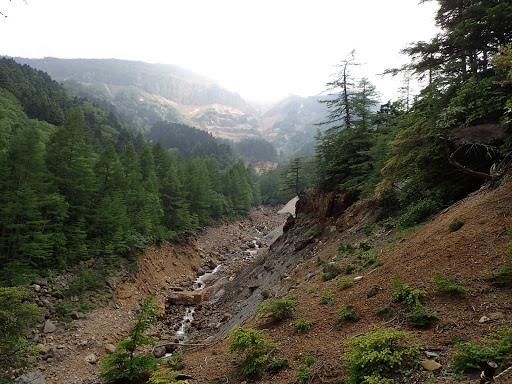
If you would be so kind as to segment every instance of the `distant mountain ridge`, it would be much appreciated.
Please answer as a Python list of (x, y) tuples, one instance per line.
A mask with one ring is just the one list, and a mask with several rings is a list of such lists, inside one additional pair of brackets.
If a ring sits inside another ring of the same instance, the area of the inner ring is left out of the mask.
[(325, 115), (325, 107), (317, 102), (316, 97), (305, 98), (292, 95), (263, 109), (250, 105), (238, 94), (225, 89), (211, 80), (174, 65), (162, 64), (152, 64), (136, 61), (113, 59), (62, 59), (50, 57), (39, 59), (18, 58), (14, 61), (46, 72), (55, 80), (63, 83), (66, 89), (76, 96), (94, 98), (114, 104), (122, 113), (136, 122), (144, 132), (148, 132), (153, 124), (162, 120), (175, 123), (191, 125), (204, 130), (218, 137), (238, 141), (243, 138), (263, 138), (272, 142), (277, 149), (291, 155), (306, 144), (310, 147), (316, 132), (315, 123), (322, 120)]

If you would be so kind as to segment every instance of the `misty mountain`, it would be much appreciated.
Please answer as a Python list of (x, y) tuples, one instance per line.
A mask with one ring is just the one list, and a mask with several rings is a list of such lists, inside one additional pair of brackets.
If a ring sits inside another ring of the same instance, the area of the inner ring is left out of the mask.
[(218, 137), (238, 141), (244, 138), (263, 138), (270, 141), (278, 150), (291, 157), (298, 151), (304, 151), (304, 145), (311, 149), (317, 127), (313, 124), (322, 120), (326, 113), (324, 105), (317, 102), (317, 97), (305, 98), (293, 95), (277, 103), (264, 107), (250, 105), (236, 93), (228, 91), (209, 79), (173, 65), (151, 64), (142, 62), (112, 59), (61, 59), (48, 57), (40, 59), (14, 58), (18, 63), (25, 64), (47, 73), (54, 79), (60, 82), (75, 96), (87, 98), (94, 102), (114, 104), (123, 115), (134, 122), (146, 134), (156, 122), (165, 121), (192, 126), (202, 129)]

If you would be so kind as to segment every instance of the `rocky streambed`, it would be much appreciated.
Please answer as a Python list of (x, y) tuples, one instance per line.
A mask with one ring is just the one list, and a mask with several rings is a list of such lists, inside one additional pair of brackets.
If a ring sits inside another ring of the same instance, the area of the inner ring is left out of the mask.
[[(112, 352), (115, 346), (133, 325), (133, 318), (143, 298), (149, 294), (155, 294), (160, 313), (159, 324), (151, 333), (157, 338), (159, 347), (154, 349), (155, 355), (164, 356), (176, 348), (176, 344), (184, 341), (189, 343), (208, 342), (208, 336), (214, 334), (233, 316), (216, 303), (223, 295), (227, 283), (233, 280), (238, 272), (258, 259), (258, 252), (264, 252), (268, 247), (268, 239), (275, 237), (276, 229), (284, 223), (288, 214), (277, 214), (278, 208), (264, 207), (252, 210), (247, 219), (202, 230), (195, 238), (179, 244), (170, 243), (148, 250), (141, 258), (136, 272), (110, 280), (103, 294), (89, 293), (87, 297), (97, 307), (90, 312), (72, 311), (66, 316), (73, 321), (64, 323), (59, 320), (58, 308), (84, 300), (84, 296), (67, 296), (62, 294), (69, 278), (59, 276), (51, 282), (40, 280), (29, 287), (34, 293), (36, 303), (47, 310), (31, 333), (31, 342), (42, 350), (35, 362), (39, 383), (86, 384), (97, 383), (98, 369), (102, 355)], [(193, 287), (199, 276), (203, 286)], [(184, 315), (187, 323), (183, 326)]]

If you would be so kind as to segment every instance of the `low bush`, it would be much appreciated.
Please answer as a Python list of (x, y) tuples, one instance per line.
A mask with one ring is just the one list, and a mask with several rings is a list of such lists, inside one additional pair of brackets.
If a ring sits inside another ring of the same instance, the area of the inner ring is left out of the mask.
[(390, 278), (392, 282), (392, 300), (396, 302), (400, 302), (407, 305), (413, 312), (408, 314), (408, 318), (412, 325), (418, 327), (423, 327), (430, 326), (434, 320), (438, 319), (437, 315), (428, 313), (426, 309), (421, 302), (421, 300), (427, 293), (423, 290), (414, 290), (407, 284), (400, 282), (395, 276), (391, 276)]
[(354, 279), (350, 278), (341, 278), (338, 283), (339, 289), (339, 290), (343, 290), (353, 285), (354, 283)]
[(294, 314), (297, 303), (293, 295), (289, 295), (281, 299), (273, 299), (265, 301), (259, 306), (257, 310), (258, 314), (258, 319), (269, 318), (280, 320), (287, 318)]
[(316, 358), (313, 356), (306, 356), (304, 360), (305, 364), (298, 367), (298, 373), (297, 380), (298, 384), (304, 384), (308, 382), (313, 375), (313, 371), (311, 370), (311, 366), (316, 362)]
[(482, 344), (477, 344), (470, 342), (456, 342), (454, 347), (463, 353), (453, 355), (453, 368), (459, 372), (470, 372), (476, 370), (480, 370), (485, 366), (488, 361), (493, 361), (500, 365), (510, 365), (512, 362), (512, 327), (501, 327), (493, 330), (489, 336), (482, 339)]
[(294, 324), (294, 329), (296, 333), (300, 333), (308, 331), (311, 327), (313, 323), (313, 321), (306, 320), (302, 318), (299, 318)]
[(441, 271), (434, 271), (434, 276), (432, 280), (436, 285), (437, 289), (441, 291), (455, 293), (462, 293), (471, 292), (475, 290), (472, 288), (465, 287), (463, 281), (457, 282), (454, 277), (447, 277), (443, 275)]
[(336, 253), (336, 257), (339, 259), (346, 258), (353, 255), (355, 253), (356, 249), (352, 244), (348, 243), (340, 242), (337, 247)]
[(322, 274), (321, 273), (322, 280), (327, 281), (332, 279), (339, 275), (341, 271), (335, 263), (329, 263), (324, 266)]
[(171, 368), (160, 368), (153, 373), (149, 379), (148, 382), (152, 384), (185, 384), (188, 382), (181, 380), (177, 379), (179, 373), (175, 371)]
[(231, 353), (235, 353), (241, 356), (245, 356), (242, 371), (242, 376), (246, 377), (264, 372), (273, 361), (278, 350), (278, 345), (264, 335), (263, 331), (254, 330), (250, 328), (246, 329), (239, 327), (234, 327), (229, 334), (229, 339), (231, 343), (227, 348), (227, 352)]
[(464, 224), (465, 223), (457, 219), (449, 223), (448, 228), (450, 232), (454, 232), (460, 229)]
[(346, 304), (341, 308), (337, 311), (340, 315), (337, 319), (337, 325), (345, 321), (350, 321), (355, 322), (359, 320), (359, 317), (352, 311), (352, 307), (350, 304)]
[(327, 291), (323, 291), (321, 297), (321, 303), (324, 304), (331, 304), (332, 306), (333, 302), (332, 298), (333, 294), (332, 293)]
[(399, 371), (414, 366), (415, 360), (419, 355), (421, 349), (420, 345), (410, 342), (411, 337), (408, 332), (400, 331), (393, 328), (381, 328), (364, 335), (350, 339), (346, 342), (349, 346), (343, 357), (350, 375), (346, 381), (349, 384), (360, 384), (369, 378), (373, 381), (367, 381), (365, 382), (378, 383), (377, 379), (384, 378), (391, 375), (396, 376)]

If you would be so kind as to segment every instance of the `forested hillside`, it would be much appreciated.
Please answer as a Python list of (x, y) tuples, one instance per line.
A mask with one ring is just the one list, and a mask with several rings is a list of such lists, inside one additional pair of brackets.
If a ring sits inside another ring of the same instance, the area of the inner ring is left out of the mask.
[(0, 280), (3, 285), (24, 283), (34, 275), (43, 275), (94, 257), (107, 264), (115, 263), (117, 255), (133, 257), (149, 243), (178, 237), (212, 221), (243, 215), (254, 204), (259, 204), (259, 190), (249, 169), (241, 162), (236, 163), (228, 156), (221, 168), (216, 158), (193, 153), (187, 158), (173, 154), (157, 143), (153, 146), (121, 125), (113, 113), (106, 113), (86, 100), (73, 97), (46, 74), (3, 58), (0, 63)]
[(332, 125), (323, 133), (318, 135), (316, 153), (317, 167), (315, 176), (320, 190), (344, 192), (356, 197), (376, 193), (380, 198), (380, 209), (377, 220), (399, 213), (401, 226), (409, 226), (419, 222), (466, 195), (491, 178), (490, 167), (500, 162), (512, 149), (511, 113), (512, 93), (511, 51), (512, 33), (512, 6), (509, 2), (493, 1), (484, 4), (478, 1), (462, 2), (439, 1), (441, 7), (435, 20), (441, 31), (431, 41), (414, 43), (403, 50), (411, 59), (410, 63), (401, 68), (389, 70), (389, 74), (425, 79), (426, 85), (413, 100), (409, 98), (409, 89), (405, 88), (401, 100), (382, 105), (377, 109), (377, 89), (366, 79), (352, 76), (354, 66), (358, 64), (357, 55), (353, 53), (339, 64), (340, 71), (328, 86), (332, 98), (324, 101), (331, 112), (325, 123)]

